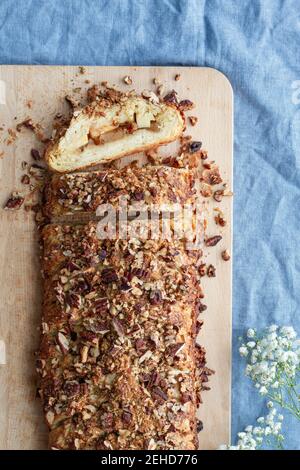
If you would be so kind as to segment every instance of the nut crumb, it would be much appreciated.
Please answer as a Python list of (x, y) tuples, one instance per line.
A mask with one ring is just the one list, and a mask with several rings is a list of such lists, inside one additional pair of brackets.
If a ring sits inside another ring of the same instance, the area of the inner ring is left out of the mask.
[(157, 89), (157, 95), (162, 96), (165, 90), (164, 86), (162, 84), (158, 86)]
[(153, 81), (154, 85), (158, 86), (161, 85), (161, 80), (157, 78), (154, 78)]
[(179, 81), (181, 77), (181, 74), (176, 74), (174, 78), (176, 80), (174, 81)]
[(30, 179), (28, 175), (27, 174), (23, 174), (21, 178), (21, 183), (26, 185), (30, 184)]
[(222, 259), (225, 261), (229, 261), (231, 257), (229, 252), (226, 248), (223, 252), (222, 250)]
[(189, 119), (189, 121), (191, 125), (192, 126), (194, 127), (197, 123), (198, 122), (198, 118), (195, 116), (190, 116)]
[(13, 192), (7, 201), (4, 207), (4, 209), (9, 210), (16, 210), (20, 209), (20, 208), (24, 202), (24, 197), (17, 192)]
[(132, 85), (133, 81), (131, 77), (128, 75), (126, 75), (123, 79), (124, 83), (128, 85)]
[(207, 268), (207, 276), (210, 277), (215, 277), (216, 275), (216, 269), (211, 263)]
[(84, 66), (79, 66), (79, 73), (83, 75), (84, 73), (85, 75), (86, 70)]

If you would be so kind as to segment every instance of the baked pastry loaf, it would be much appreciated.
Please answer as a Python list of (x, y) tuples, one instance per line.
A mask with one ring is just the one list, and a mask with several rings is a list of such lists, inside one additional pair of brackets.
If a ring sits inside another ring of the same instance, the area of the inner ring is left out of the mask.
[(45, 189), (45, 195), (44, 214), (50, 218), (82, 212), (95, 212), (99, 205), (108, 203), (118, 208), (119, 198), (124, 196), (128, 204), (144, 203), (148, 205), (172, 204), (177, 203), (181, 205), (194, 202), (196, 192), (195, 187), (195, 177), (193, 171), (186, 169), (175, 169), (171, 167), (149, 166), (139, 167), (135, 165), (129, 165), (120, 170), (112, 169), (91, 172), (60, 175), (56, 174), (52, 175)]
[[(139, 96), (120, 96), (117, 102), (105, 99), (91, 103), (80, 111), (76, 110), (68, 127), (59, 132), (46, 150), (45, 158), (51, 170), (59, 172), (70, 172), (114, 160), (126, 155), (144, 151), (175, 140), (181, 135), (184, 129), (184, 120), (179, 110), (174, 106), (164, 103), (154, 103)], [(110, 141), (103, 142), (103, 136), (117, 129), (124, 130), (118, 138), (113, 137)]]
[(148, 240), (98, 240), (95, 222), (80, 226), (54, 225), (45, 226), (42, 233), (44, 285), (44, 306), (43, 329), (38, 365), (41, 380), (40, 389), (46, 418), (50, 431), (50, 447), (56, 449), (197, 449), (196, 411), (201, 383), (199, 375), (203, 369), (203, 351), (195, 346), (199, 305), (199, 281), (196, 266), (200, 255), (198, 251), (188, 252), (182, 241)]

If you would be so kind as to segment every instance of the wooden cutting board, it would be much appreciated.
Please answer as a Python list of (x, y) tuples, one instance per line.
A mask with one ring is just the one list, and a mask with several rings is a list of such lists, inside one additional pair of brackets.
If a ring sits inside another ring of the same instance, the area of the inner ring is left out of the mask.
[[(199, 120), (195, 127), (188, 126), (187, 133), (203, 143), (203, 147), (209, 151), (209, 160), (215, 160), (219, 164), (225, 181), (232, 189), (232, 168), (233, 98), (231, 86), (226, 77), (216, 70), (208, 68), (166, 67), (87, 67), (82, 75), (78, 67), (46, 66), (0, 66), (0, 198), (0, 205), (4, 205), (11, 191), (27, 189), (19, 182), (23, 173), (21, 161), (30, 161), (30, 148), (39, 148), (33, 133), (24, 129), (15, 139), (10, 129), (15, 129), (17, 123), (28, 117), (43, 124), (48, 131), (52, 118), (57, 112), (66, 110), (64, 96), (68, 93), (79, 96), (93, 83), (105, 80), (124, 89), (131, 89), (121, 81), (125, 75), (131, 75), (135, 90), (154, 89), (153, 78), (159, 78), (167, 91), (175, 88), (180, 97), (192, 100), (197, 106), (187, 115), (196, 115)], [(33, 215), (22, 209), (15, 212), (0, 210), (0, 296), (1, 300), (0, 327), (0, 426), (0, 449), (45, 449), (47, 445), (47, 432), (44, 423), (39, 400), (36, 396), (36, 381), (34, 352), (38, 345), (41, 308), (39, 253)], [(220, 206), (228, 222), (226, 227), (222, 230), (223, 240), (207, 254), (207, 261), (216, 266), (216, 278), (204, 278), (205, 299), (208, 309), (202, 315), (205, 323), (199, 338), (207, 351), (208, 366), (217, 372), (210, 380), (211, 391), (202, 393), (203, 403), (198, 414), (205, 426), (200, 435), (200, 449), (214, 449), (230, 440), (231, 385), (231, 262), (221, 260), (221, 252), (225, 247), (231, 251), (232, 198), (226, 196), (221, 203), (209, 202), (210, 220), (213, 220), (213, 207)], [(213, 236), (220, 231), (213, 221), (208, 229)], [(180, 72), (180, 80), (175, 81), (174, 76)], [(6, 348), (6, 360), (3, 352)]]

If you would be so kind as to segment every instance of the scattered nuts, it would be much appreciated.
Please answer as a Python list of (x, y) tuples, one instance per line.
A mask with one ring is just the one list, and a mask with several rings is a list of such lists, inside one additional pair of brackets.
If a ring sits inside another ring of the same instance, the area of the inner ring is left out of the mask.
[(174, 81), (179, 81), (181, 77), (181, 75), (180, 74), (176, 74), (174, 78), (176, 80)]

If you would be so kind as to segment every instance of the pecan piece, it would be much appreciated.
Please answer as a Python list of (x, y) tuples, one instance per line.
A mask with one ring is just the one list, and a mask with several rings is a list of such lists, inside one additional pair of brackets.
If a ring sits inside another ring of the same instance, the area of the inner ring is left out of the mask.
[(24, 202), (25, 198), (18, 193), (17, 192), (13, 192), (7, 201), (4, 207), (4, 209), (9, 210), (16, 210), (20, 209), (20, 208)]
[(154, 387), (152, 390), (151, 394), (153, 399), (159, 403), (159, 404), (163, 404), (164, 402), (168, 400), (168, 395), (159, 387)]
[(122, 419), (125, 424), (130, 424), (130, 423), (132, 419), (132, 413), (126, 410), (124, 410), (122, 414)]
[(126, 75), (123, 79), (124, 83), (128, 85), (131, 85), (133, 83), (132, 78), (128, 75)]
[(61, 332), (58, 332), (57, 340), (61, 350), (63, 354), (66, 354), (68, 352), (69, 348), (69, 341), (65, 335)]
[(210, 277), (215, 277), (216, 275), (216, 268), (211, 264), (210, 264), (207, 269), (207, 276)]
[(166, 103), (173, 104), (177, 105), (178, 103), (177, 96), (177, 92), (174, 90), (173, 90), (167, 94), (163, 99)]
[(211, 237), (205, 240), (205, 243), (207, 247), (211, 247), (216, 245), (221, 241), (222, 237), (221, 235), (218, 235)]
[(80, 392), (80, 385), (78, 382), (74, 381), (69, 381), (64, 383), (64, 390), (65, 394), (69, 397), (72, 397), (78, 395)]
[(224, 191), (222, 190), (217, 190), (216, 192), (215, 190), (213, 197), (217, 202), (221, 202), (224, 194)]
[(183, 342), (179, 343), (173, 344), (169, 346), (168, 347), (166, 351), (167, 355), (174, 358), (184, 347), (185, 343), (181, 343)]
[(101, 422), (102, 426), (106, 431), (111, 430), (113, 429), (114, 423), (114, 418), (112, 413), (110, 412), (106, 412), (101, 415)]
[(31, 155), (33, 159), (37, 161), (41, 160), (41, 156), (39, 151), (36, 149), (32, 148), (31, 151)]
[(231, 257), (230, 258), (230, 254), (228, 250), (227, 249), (223, 251), (222, 252), (222, 259), (225, 261), (229, 261)]
[(141, 339), (137, 339), (135, 343), (135, 348), (138, 353), (142, 353), (146, 351), (148, 348), (147, 344), (146, 343), (143, 339), (139, 338)]
[(180, 101), (178, 106), (179, 110), (184, 111), (190, 110), (194, 108), (194, 103), (191, 101), (187, 99)]
[(206, 264), (204, 263), (202, 264), (200, 264), (200, 266), (198, 268), (199, 275), (202, 277), (205, 276), (206, 272)]
[(125, 331), (124, 327), (121, 321), (116, 318), (115, 317), (112, 321), (112, 325), (119, 337), (124, 337)]
[(118, 276), (116, 272), (113, 268), (104, 268), (102, 271), (101, 275), (102, 277), (102, 282), (106, 284), (108, 284), (119, 281), (118, 280)]
[(194, 141), (190, 143), (189, 147), (189, 151), (190, 153), (194, 153), (200, 150), (202, 146), (202, 142), (200, 141)]
[(151, 290), (149, 294), (149, 300), (152, 305), (157, 305), (161, 303), (162, 301), (162, 294), (160, 290), (156, 289), (155, 290)]

